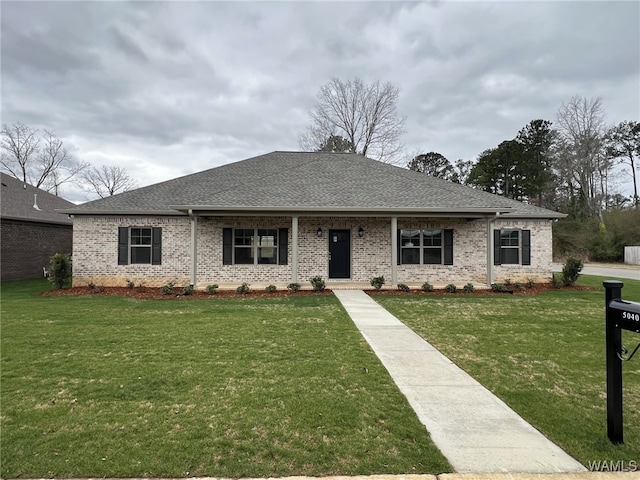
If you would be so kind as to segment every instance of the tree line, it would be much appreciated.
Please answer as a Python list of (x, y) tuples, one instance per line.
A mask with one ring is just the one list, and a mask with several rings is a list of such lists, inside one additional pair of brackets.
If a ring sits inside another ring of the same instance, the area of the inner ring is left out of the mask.
[(86, 192), (97, 195), (102, 198), (135, 188), (137, 184), (121, 166), (93, 166), (86, 162), (75, 159), (64, 146), (62, 141), (51, 130), (40, 130), (18, 122), (10, 126), (4, 124), (1, 132), (0, 153), (0, 165), (6, 173), (26, 183), (59, 196), (62, 185), (73, 183), (80, 185)]

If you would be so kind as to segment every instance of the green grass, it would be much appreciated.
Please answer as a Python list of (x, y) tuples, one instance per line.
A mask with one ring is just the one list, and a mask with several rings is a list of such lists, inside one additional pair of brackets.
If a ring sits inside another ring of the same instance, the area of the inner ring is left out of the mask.
[[(640, 461), (640, 356), (623, 365), (624, 445), (615, 446), (608, 441), (606, 429), (606, 396), (604, 296), (601, 277), (582, 276), (579, 284), (599, 287), (599, 291), (577, 291), (559, 290), (549, 291), (538, 296), (475, 296), (407, 297), (377, 296), (376, 300), (493, 392), (549, 438), (585, 465), (600, 460)], [(640, 302), (640, 281), (624, 280), (623, 299)], [(640, 340), (640, 335), (623, 331), (623, 344), (633, 348)]]
[(36, 293), (50, 287), (43, 281), (2, 283), (1, 372), (1, 478), (203, 476), (227, 477), (397, 473), (432, 473), (452, 471), (404, 398), (334, 297), (316, 296), (264, 299), (183, 299), (148, 301), (114, 297), (40, 297)]

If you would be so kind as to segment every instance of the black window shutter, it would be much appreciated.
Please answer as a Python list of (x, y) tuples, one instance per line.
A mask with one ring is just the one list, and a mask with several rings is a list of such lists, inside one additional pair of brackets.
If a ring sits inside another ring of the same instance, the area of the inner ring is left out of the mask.
[(118, 227), (118, 265), (128, 265), (128, 244), (129, 240), (128, 237), (129, 227)]
[(494, 252), (494, 265), (501, 265), (501, 231), (499, 230), (494, 230), (494, 246), (493, 244)]
[(397, 265), (401, 265), (401, 231), (399, 228), (397, 231)]
[(162, 253), (162, 227), (153, 227), (152, 230), (152, 265), (161, 265)]
[(233, 256), (233, 228), (223, 228), (223, 265), (231, 265)]
[(278, 256), (278, 261), (279, 265), (288, 265), (288, 228), (280, 228), (278, 231), (278, 247), (279, 251)]
[(444, 232), (444, 265), (453, 265), (453, 229), (445, 229)]
[(521, 230), (522, 252), (522, 265), (531, 265), (531, 237), (530, 230)]

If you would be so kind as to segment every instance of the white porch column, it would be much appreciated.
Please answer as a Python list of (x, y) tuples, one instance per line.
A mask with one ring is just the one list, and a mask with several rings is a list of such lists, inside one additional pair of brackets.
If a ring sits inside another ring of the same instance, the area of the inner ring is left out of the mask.
[(298, 216), (292, 216), (292, 227), (291, 250), (291, 256), (292, 278), (292, 282), (297, 284), (298, 280)]
[(197, 217), (190, 210), (191, 228), (191, 269), (190, 282), (194, 289), (197, 285)]
[(397, 285), (397, 252), (398, 248), (397, 241), (397, 217), (391, 217), (391, 271), (392, 275), (391, 282), (392, 285)]
[(501, 213), (497, 211), (495, 216), (487, 219), (487, 227), (486, 238), (487, 252), (486, 250), (487, 258), (487, 284), (489, 285), (493, 284), (494, 274), (493, 268), (494, 260), (493, 235), (493, 227), (495, 220), (497, 220)]

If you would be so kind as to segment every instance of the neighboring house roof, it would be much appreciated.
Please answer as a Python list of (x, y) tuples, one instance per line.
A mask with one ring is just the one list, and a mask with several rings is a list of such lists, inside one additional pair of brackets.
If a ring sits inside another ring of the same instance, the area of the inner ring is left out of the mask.
[(263, 155), (83, 204), (63, 211), (78, 215), (119, 214), (149, 215), (153, 214), (178, 215), (191, 211), (198, 214), (231, 214), (235, 212), (271, 212), (389, 214), (441, 214), (483, 216), (498, 212), (511, 217), (550, 218), (563, 218), (563, 214), (544, 209), (416, 172), (382, 163), (356, 154), (309, 152), (276, 152)]
[(60, 213), (55, 210), (67, 209), (75, 207), (73, 203), (28, 184), (9, 175), (0, 172), (1, 183), (0, 188), (0, 210), (2, 219), (7, 219), (34, 222), (72, 225), (72, 220), (68, 215)]

